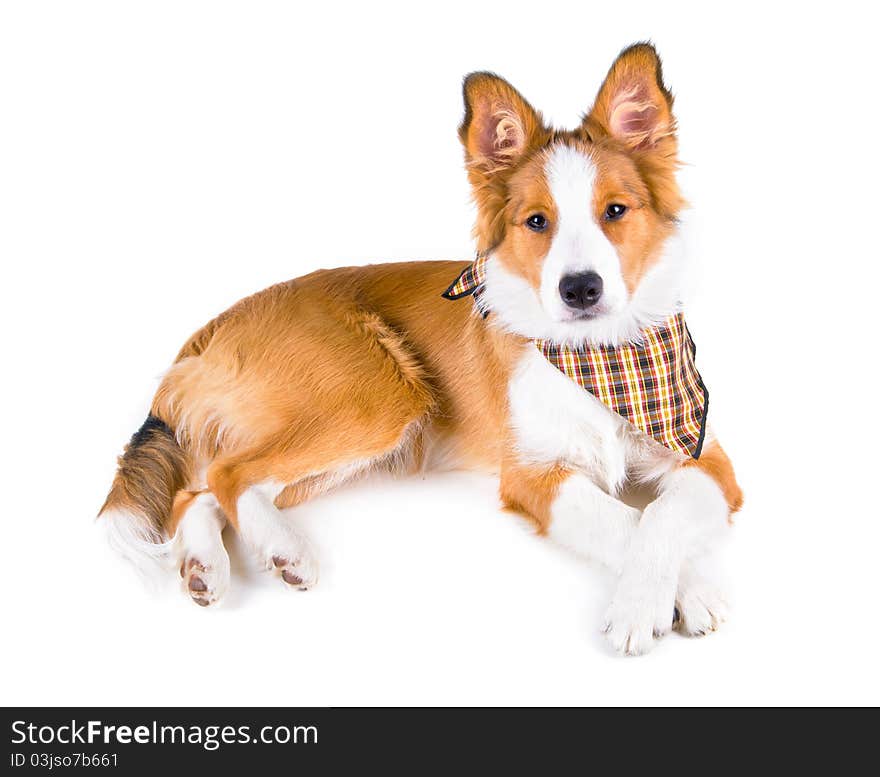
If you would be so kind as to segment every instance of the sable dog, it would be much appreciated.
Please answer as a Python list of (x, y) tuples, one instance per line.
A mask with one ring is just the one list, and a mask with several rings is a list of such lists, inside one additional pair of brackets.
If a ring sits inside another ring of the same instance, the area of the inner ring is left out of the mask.
[[(617, 591), (607, 614), (606, 631), (615, 648), (628, 653), (643, 653), (677, 621), (686, 633), (701, 634), (716, 627), (725, 610), (722, 597), (695, 573), (692, 562), (724, 533), (742, 498), (729, 460), (705, 425), (707, 394), (693, 363), (693, 347), (679, 308), (682, 266), (676, 233), (682, 198), (676, 183), (677, 147), (671, 95), (663, 84), (660, 61), (652, 46), (640, 43), (621, 52), (579, 128), (555, 131), (505, 80), (488, 73), (473, 73), (464, 82), (465, 116), (459, 132), (477, 207), (477, 262), (417, 262), (322, 270), (247, 297), (190, 337), (161, 383), (146, 422), (127, 446), (101, 515), (117, 545), (128, 554), (176, 558), (186, 591), (200, 606), (218, 602), (229, 584), (229, 561), (220, 533), (228, 520), (262, 562), (293, 589), (314, 586), (318, 568), (307, 541), (280, 512), (355, 477), (384, 468), (404, 473), (436, 466), (477, 468), (499, 473), (502, 502), (530, 518), (538, 531), (620, 573)], [(622, 486), (636, 481), (654, 486), (657, 498), (642, 512), (616, 498)]]

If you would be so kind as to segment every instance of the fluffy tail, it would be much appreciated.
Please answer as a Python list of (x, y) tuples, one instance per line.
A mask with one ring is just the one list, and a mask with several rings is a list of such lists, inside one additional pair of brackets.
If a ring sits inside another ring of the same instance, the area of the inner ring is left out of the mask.
[(190, 475), (190, 459), (177, 443), (173, 432), (160, 418), (150, 415), (130, 440), (118, 462), (119, 466), (109, 494), (99, 513), (99, 518), (105, 526), (110, 544), (144, 572), (169, 556), (170, 544), (165, 525), (171, 514), (174, 497), (179, 490), (185, 487)]

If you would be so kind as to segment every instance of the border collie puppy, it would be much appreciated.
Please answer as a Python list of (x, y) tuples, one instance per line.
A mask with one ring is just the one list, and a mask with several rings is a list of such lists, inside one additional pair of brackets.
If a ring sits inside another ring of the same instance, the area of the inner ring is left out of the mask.
[[(157, 390), (148, 419), (126, 448), (100, 517), (117, 546), (132, 558), (172, 559), (193, 602), (206, 607), (220, 601), (230, 582), (230, 562), (220, 534), (228, 520), (263, 565), (292, 589), (304, 590), (316, 584), (318, 565), (307, 540), (281, 512), (355, 478), (381, 470), (407, 473), (440, 466), (478, 469), (498, 474), (501, 502), (530, 519), (537, 532), (608, 566), (619, 578), (604, 624), (609, 640), (622, 653), (642, 654), (674, 626), (691, 635), (713, 630), (724, 617), (724, 599), (696, 572), (694, 562), (720, 540), (743, 499), (729, 460), (705, 423), (709, 397), (694, 363), (694, 348), (681, 307), (682, 266), (677, 237), (677, 215), (684, 204), (675, 177), (678, 161), (672, 96), (663, 83), (660, 60), (651, 45), (637, 44), (622, 52), (609, 71), (591, 110), (575, 130), (553, 129), (509, 83), (491, 73), (473, 73), (464, 82), (465, 114), (459, 133), (477, 208), (477, 260), (399, 263), (323, 270), (272, 287), (238, 302), (188, 339)], [(632, 484), (651, 487), (655, 498), (641, 511), (620, 500), (621, 489)]]

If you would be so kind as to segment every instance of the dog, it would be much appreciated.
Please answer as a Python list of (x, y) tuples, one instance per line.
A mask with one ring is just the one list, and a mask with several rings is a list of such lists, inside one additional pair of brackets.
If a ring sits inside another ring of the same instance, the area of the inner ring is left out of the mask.
[[(189, 338), (161, 382), (146, 422), (126, 446), (100, 517), (116, 546), (131, 558), (173, 561), (193, 602), (204, 607), (220, 601), (230, 582), (230, 563), (220, 534), (228, 520), (262, 564), (292, 589), (306, 590), (317, 582), (318, 566), (308, 541), (281, 513), (339, 485), (379, 470), (406, 473), (441, 467), (477, 469), (499, 474), (501, 503), (528, 518), (538, 533), (606, 566), (619, 576), (604, 630), (617, 651), (641, 655), (674, 626), (692, 636), (714, 630), (725, 615), (724, 597), (696, 571), (697, 564), (725, 535), (743, 499), (731, 463), (706, 423), (708, 395), (692, 361), (694, 349), (679, 302), (684, 274), (677, 219), (685, 203), (676, 182), (678, 159), (673, 102), (654, 46), (642, 42), (623, 50), (611, 67), (592, 108), (575, 130), (554, 129), (506, 80), (487, 72), (471, 73), (463, 83), (465, 115), (459, 130), (476, 208), (476, 260), (409, 262), (323, 270), (266, 289), (237, 303)], [(651, 487), (654, 499), (641, 511), (618, 498), (630, 483)]]

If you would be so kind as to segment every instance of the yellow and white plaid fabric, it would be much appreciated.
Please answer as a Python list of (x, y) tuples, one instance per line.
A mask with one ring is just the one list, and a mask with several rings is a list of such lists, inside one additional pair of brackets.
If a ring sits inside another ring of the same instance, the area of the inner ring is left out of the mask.
[(488, 254), (478, 254), (473, 263), (466, 267), (455, 281), (442, 295), (445, 299), (454, 300), (471, 295), (478, 296), (482, 290), (485, 280), (485, 266), (488, 259)]
[[(695, 359), (696, 349), (685, 322), (683, 313), (676, 313), (658, 326), (645, 330), (640, 342), (613, 346), (591, 346), (576, 349), (544, 340), (533, 341), (550, 363), (638, 429), (670, 449), (695, 458), (699, 458), (704, 440), (708, 407), (708, 392), (696, 368)], [(459, 299), (470, 294), (479, 294), (484, 282), (485, 257), (478, 257), (442, 295), (448, 299)]]

